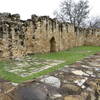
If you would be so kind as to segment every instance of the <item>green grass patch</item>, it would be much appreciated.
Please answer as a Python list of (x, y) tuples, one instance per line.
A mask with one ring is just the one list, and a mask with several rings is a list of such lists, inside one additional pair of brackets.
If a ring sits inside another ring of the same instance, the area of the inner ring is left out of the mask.
[(83, 58), (96, 53), (99, 52), (100, 52), (100, 47), (94, 46), (83, 46), (75, 48), (74, 48), (64, 51), (57, 52), (53, 53), (39, 54), (31, 55), (32, 58), (42, 59), (47, 60), (47, 59), (56, 60), (64, 60), (65, 62), (56, 66), (53, 66), (53, 67), (43, 71), (36, 73), (26, 77), (21, 77), (13, 73), (5, 71), (4, 66), (7, 65), (9, 66), (9, 61), (1, 61), (0, 64), (0, 77), (5, 79), (8, 80), (13, 81), (11, 82), (16, 82), (18, 83), (23, 82), (27, 80), (31, 80), (31, 79), (39, 77), (39, 76), (47, 74), (56, 70), (65, 66), (65, 65), (69, 65), (75, 63), (75, 62), (83, 59)]

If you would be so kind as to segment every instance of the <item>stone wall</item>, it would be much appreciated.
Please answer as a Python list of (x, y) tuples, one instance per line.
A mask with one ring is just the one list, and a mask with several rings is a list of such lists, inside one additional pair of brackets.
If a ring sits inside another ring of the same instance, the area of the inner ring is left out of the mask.
[(10, 58), (23, 56), (24, 55), (35, 53), (42, 53), (59, 51), (63, 50), (67, 50), (67, 49), (79, 46), (88, 45), (100, 46), (100, 29), (87, 29), (74, 27), (74, 25), (69, 23), (62, 23), (57, 21), (57, 19), (52, 19), (47, 16), (43, 16), (39, 17), (35, 15), (32, 15), (31, 19), (25, 20), (20, 20), (20, 16), (19, 14), (15, 14), (11, 15), (10, 13), (0, 13), (0, 57)]

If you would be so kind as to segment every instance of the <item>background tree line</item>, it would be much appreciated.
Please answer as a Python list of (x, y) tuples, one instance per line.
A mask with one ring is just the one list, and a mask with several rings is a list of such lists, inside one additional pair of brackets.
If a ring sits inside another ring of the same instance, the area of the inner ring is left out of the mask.
[(73, 24), (78, 27), (85, 27), (96, 28), (100, 28), (100, 17), (90, 18), (89, 17), (90, 8), (89, 7), (89, 1), (85, 0), (80, 0), (77, 2), (74, 1), (76, 0), (63, 0), (65, 1), (61, 2), (61, 4), (58, 11), (57, 9), (54, 13), (55, 17), (60, 21), (65, 22), (69, 22)]

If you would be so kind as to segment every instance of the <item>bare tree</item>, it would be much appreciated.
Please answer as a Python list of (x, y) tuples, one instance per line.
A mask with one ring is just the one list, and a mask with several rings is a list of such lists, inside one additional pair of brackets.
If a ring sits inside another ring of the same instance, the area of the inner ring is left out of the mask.
[(77, 26), (81, 26), (81, 25), (88, 16), (89, 12), (89, 8), (88, 1), (85, 1), (81, 0), (78, 2), (77, 3), (72, 0), (66, 0), (62, 2), (60, 8), (60, 9), (55, 12), (55, 16), (59, 19), (58, 20), (65, 22), (69, 22), (72, 23)]
[(98, 17), (94, 17), (89, 20), (89, 27), (92, 28), (100, 28), (100, 16), (96, 16)]

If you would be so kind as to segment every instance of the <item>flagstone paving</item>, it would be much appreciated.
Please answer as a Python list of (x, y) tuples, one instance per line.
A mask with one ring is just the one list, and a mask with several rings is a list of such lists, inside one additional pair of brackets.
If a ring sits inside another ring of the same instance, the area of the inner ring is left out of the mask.
[(50, 60), (33, 58), (29, 56), (28, 56), (24, 58), (18, 58), (14, 60), (9, 62), (9, 66), (7, 63), (4, 68), (5, 68), (5, 71), (13, 73), (19, 75), (17, 76), (25, 77), (29, 76), (33, 74), (44, 70), (52, 67), (60, 64), (64, 62), (65, 61), (57, 60)]
[[(1, 92), (0, 100), (100, 100), (100, 53), (97, 53), (97, 54), (87, 57), (83, 60), (82, 61), (78, 61), (72, 65), (66, 65), (65, 67), (58, 70), (54, 72), (44, 76), (38, 78), (38, 79), (28, 82), (17, 85), (13, 83), (12, 85), (13, 89), (13, 90), (9, 92), (6, 88), (6, 90), (4, 89), (3, 91), (7, 91), (3, 93), (2, 90), (2, 88), (0, 92)], [(4, 83), (3, 85), (8, 82), (2, 82)], [(14, 88), (15, 86), (15, 90)]]

